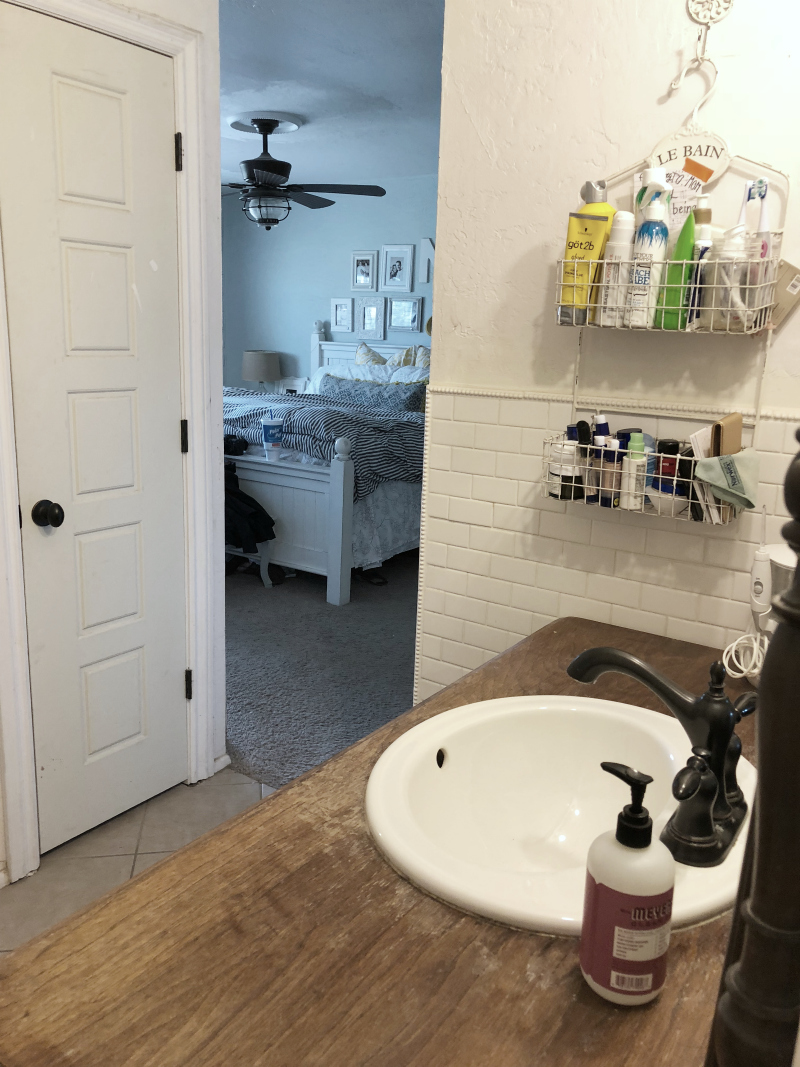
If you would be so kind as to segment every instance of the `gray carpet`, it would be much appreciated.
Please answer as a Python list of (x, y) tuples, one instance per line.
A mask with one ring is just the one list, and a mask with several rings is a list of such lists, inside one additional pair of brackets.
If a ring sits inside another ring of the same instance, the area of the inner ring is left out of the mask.
[(389, 580), (387, 586), (373, 586), (354, 576), (350, 603), (340, 608), (325, 603), (325, 578), (301, 572), (281, 585), (266, 590), (256, 576), (236, 573), (226, 577), (227, 663), (227, 747), (235, 770), (277, 788), (369, 733), (412, 706), (412, 696), (418, 565), (418, 554), (415, 550), (389, 560), (381, 570)]

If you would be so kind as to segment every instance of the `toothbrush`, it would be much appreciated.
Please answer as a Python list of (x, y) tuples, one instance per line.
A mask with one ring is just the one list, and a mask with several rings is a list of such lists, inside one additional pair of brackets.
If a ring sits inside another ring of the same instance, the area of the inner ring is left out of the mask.
[(771, 280), (772, 266), (770, 261), (772, 250), (772, 240), (770, 228), (767, 196), (769, 189), (769, 181), (765, 178), (759, 178), (755, 184), (755, 195), (761, 199), (759, 226), (756, 238), (756, 245), (762, 262), (758, 267), (758, 286), (755, 292), (756, 304), (759, 309), (757, 320), (760, 328), (766, 325), (768, 310), (766, 303), (768, 292), (768, 284)]
[(769, 189), (768, 178), (760, 178), (755, 181), (752, 199), (761, 198), (759, 226), (757, 236), (757, 246), (760, 242), (760, 258), (764, 259), (769, 257), (771, 250), (771, 240), (767, 196)]
[(746, 210), (748, 202), (752, 199), (754, 199), (754, 194), (753, 190), (754, 182), (753, 180), (746, 180), (743, 197), (738, 224), (738, 226), (744, 227), (746, 222)]

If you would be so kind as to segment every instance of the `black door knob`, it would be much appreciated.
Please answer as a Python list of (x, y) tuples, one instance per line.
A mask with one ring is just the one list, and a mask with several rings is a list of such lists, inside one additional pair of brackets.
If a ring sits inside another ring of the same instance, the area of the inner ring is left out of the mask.
[(65, 517), (63, 508), (59, 504), (46, 499), (41, 499), (33, 507), (31, 514), (32, 519), (35, 524), (41, 527), (48, 527), (46, 526), (59, 527), (63, 522)]

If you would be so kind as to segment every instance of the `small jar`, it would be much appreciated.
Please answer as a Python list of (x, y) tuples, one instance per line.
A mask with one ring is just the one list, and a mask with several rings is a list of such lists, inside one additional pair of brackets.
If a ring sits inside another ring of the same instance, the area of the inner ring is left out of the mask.
[(678, 462), (678, 456), (680, 449), (680, 442), (672, 439), (658, 440), (657, 447), (659, 459), (658, 484), (656, 488), (665, 493), (675, 493)]
[(582, 471), (578, 457), (578, 446), (576, 441), (563, 441), (552, 445), (548, 477), (548, 492), (551, 497), (563, 500), (583, 500), (584, 494)]

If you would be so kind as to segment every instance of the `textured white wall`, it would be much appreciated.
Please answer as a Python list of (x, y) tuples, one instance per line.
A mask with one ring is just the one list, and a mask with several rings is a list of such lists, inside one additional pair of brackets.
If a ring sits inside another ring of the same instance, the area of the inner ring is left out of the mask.
[[(705, 90), (696, 74), (668, 99), (668, 85), (694, 51), (697, 31), (680, 0), (659, 4), (628, 0), (606, 7), (568, 0), (510, 4), (505, 0), (451, 0), (446, 4), (432, 380), (425, 482), (417, 698), (428, 695), (554, 618), (578, 615), (721, 646), (746, 625), (747, 578), (758, 533), (754, 514), (725, 529), (645, 516), (613, 513), (541, 498), (538, 487), (543, 439), (569, 422), (579, 330), (554, 326), (555, 262), (563, 253), (568, 212), (577, 208), (583, 181), (607, 176), (644, 158), (662, 137), (678, 127)], [(667, 336), (584, 330), (579, 393), (627, 399), (630, 415), (607, 404), (613, 427), (637, 424), (658, 435), (685, 436), (701, 423), (694, 417), (669, 418), (672, 403), (731, 410), (752, 408), (764, 339)], [(800, 24), (800, 14), (788, 0), (737, 0), (730, 16), (709, 33), (709, 50), (720, 66), (719, 89), (701, 114), (709, 128), (726, 137), (733, 153), (767, 162), (790, 175), (800, 173), (800, 144), (791, 132), (791, 103), (800, 87), (800, 58), (792, 44)], [(776, 333), (767, 368), (762, 405), (772, 418), (761, 423), (755, 443), (762, 455), (759, 503), (768, 505), (770, 539), (777, 540), (785, 512), (779, 486), (794, 446), (792, 418), (800, 419), (799, 314)], [(800, 264), (800, 212), (790, 199), (783, 255)]]
[[(682, 0), (659, 3), (625, 0), (613, 5), (587, 5), (584, 0), (549, 0), (512, 4), (504, 0), (448, 0), (445, 17), (437, 259), (434, 381), (439, 383), (544, 390), (570, 389), (578, 330), (554, 326), (555, 260), (563, 254), (568, 213), (580, 205), (579, 190), (585, 180), (605, 177), (646, 157), (661, 137), (677, 128), (703, 93), (704, 80), (692, 74), (679, 92), (666, 99), (669, 84), (694, 51), (697, 27), (689, 20)], [(721, 68), (717, 91), (700, 115), (710, 128), (726, 138), (733, 152), (800, 175), (800, 141), (792, 135), (792, 103), (800, 86), (800, 55), (793, 44), (800, 26), (800, 11), (788, 0), (737, 0), (731, 15), (709, 32), (709, 50)], [(642, 340), (639, 336), (586, 330), (582, 379), (587, 391), (621, 395), (661, 395), (702, 402), (723, 396), (731, 403), (750, 404), (759, 340), (671, 337)], [(764, 404), (781, 408), (800, 404), (800, 362), (795, 356), (800, 328), (800, 315), (780, 332), (771, 355)], [(784, 255), (800, 263), (800, 210), (791, 200)]]

